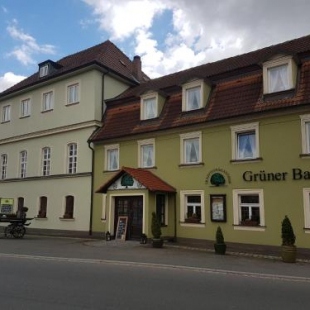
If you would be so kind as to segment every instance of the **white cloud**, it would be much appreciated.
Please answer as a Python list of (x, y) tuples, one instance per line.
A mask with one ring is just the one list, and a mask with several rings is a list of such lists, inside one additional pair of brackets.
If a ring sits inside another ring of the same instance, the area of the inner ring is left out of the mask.
[(17, 75), (11, 72), (7, 72), (2, 76), (0, 76), (0, 92), (1, 92), (19, 82), (26, 78), (25, 76)]
[(36, 54), (55, 54), (55, 48), (53, 45), (45, 44), (41, 45), (37, 43), (35, 38), (30, 35), (26, 33), (21, 29), (18, 29), (16, 20), (14, 20), (12, 24), (7, 27), (7, 31), (11, 37), (20, 43), (19, 45), (14, 48), (14, 50), (8, 53), (9, 56), (13, 56), (20, 62), (24, 65), (34, 64), (37, 62), (32, 58)]
[[(109, 33), (112, 40), (122, 40), (126, 38), (132, 38), (132, 44), (135, 48), (135, 53), (142, 55), (143, 69), (149, 76), (154, 77), (201, 64), (243, 53), (305, 35), (310, 34), (310, 24), (308, 20), (308, 13), (310, 9), (310, 0), (295, 0), (293, 5), (291, 0), (223, 0), (219, 1), (209, 0), (159, 0), (155, 1), (149, 0), (82, 0), (92, 8), (101, 29)], [(156, 29), (152, 28), (156, 17), (160, 17), (163, 12), (170, 12), (173, 17), (171, 22), (160, 25), (161, 30), (165, 30), (164, 46), (160, 45), (162, 38), (156, 38)]]

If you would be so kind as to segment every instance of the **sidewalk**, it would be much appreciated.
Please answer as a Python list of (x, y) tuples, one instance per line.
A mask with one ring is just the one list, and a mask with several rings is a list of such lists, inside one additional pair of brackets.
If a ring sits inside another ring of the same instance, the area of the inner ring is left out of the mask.
[[(252, 257), (270, 259), (277, 260), (281, 260), (281, 246), (277, 247), (273, 246), (258, 245), (246, 244), (230, 243), (226, 243), (227, 247), (226, 254), (237, 256)], [(201, 251), (214, 252), (213, 243), (209, 241), (185, 240), (181, 240), (175, 243), (171, 242), (164, 243), (165, 245), (175, 247), (184, 248)], [(297, 247), (297, 261), (299, 262), (310, 263), (310, 249), (300, 248)]]

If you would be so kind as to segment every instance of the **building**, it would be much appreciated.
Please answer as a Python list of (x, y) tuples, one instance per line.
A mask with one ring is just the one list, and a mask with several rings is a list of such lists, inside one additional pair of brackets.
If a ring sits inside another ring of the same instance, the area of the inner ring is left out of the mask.
[(297, 247), (309, 248), (310, 218), (310, 35), (245, 54), (171, 74), (130, 88), (121, 95), (108, 101), (102, 127), (92, 135), (90, 140), (95, 150), (94, 181), (93, 231), (97, 233), (109, 232), (116, 237), (120, 216), (128, 217), (127, 239), (140, 237), (143, 233), (151, 237), (151, 213), (156, 212), (161, 221), (163, 235), (180, 240), (214, 240), (217, 226), (221, 225), (226, 241), (248, 244), (281, 245), (281, 223), (285, 215), (289, 215), (295, 231)]
[(93, 151), (87, 142), (89, 137), (101, 124), (101, 119), (105, 109), (105, 100), (117, 96), (128, 88), (148, 79), (141, 69), (141, 58), (137, 56), (132, 61), (125, 55), (109, 40), (101, 44), (63, 58), (56, 62), (49, 60), (40, 63), (36, 73), (0, 94), (0, 198), (6, 201), (12, 202), (14, 212), (19, 212), (23, 206), (28, 207), (28, 217), (35, 217), (30, 227), (51, 233), (91, 233), (92, 179)]

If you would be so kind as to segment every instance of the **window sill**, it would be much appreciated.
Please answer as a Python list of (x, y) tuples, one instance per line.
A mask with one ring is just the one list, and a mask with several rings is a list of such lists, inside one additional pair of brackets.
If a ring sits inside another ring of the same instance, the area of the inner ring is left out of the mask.
[(304, 233), (309, 234), (310, 234), (310, 228), (304, 228)]
[(78, 101), (76, 102), (68, 103), (67, 102), (65, 106), (70, 106), (75, 105), (81, 103)]
[(181, 168), (192, 167), (199, 167), (204, 166), (204, 163), (202, 162), (198, 162), (200, 163), (187, 163), (179, 164), (180, 169)]
[(304, 154), (300, 154), (299, 157), (305, 159), (310, 159), (310, 153), (302, 153)]
[(40, 221), (43, 220), (48, 220), (48, 218), (46, 217), (38, 217), (38, 216), (33, 219), (38, 220)]
[(283, 91), (279, 91), (271, 93), (272, 92), (263, 94), (263, 100), (266, 102), (281, 99), (288, 98), (292, 98), (294, 96), (295, 92), (295, 88), (291, 88)]
[(23, 115), (25, 116), (21, 116), (18, 118), (22, 119), (29, 118), (31, 116), (29, 115)]
[(60, 217), (58, 218), (62, 221), (75, 221), (75, 218), (68, 218)]
[(42, 110), (41, 113), (47, 113), (53, 111), (53, 109), (50, 109), (46, 110)]
[(256, 162), (260, 162), (264, 159), (261, 157), (256, 157), (258, 158), (248, 159), (236, 159), (230, 160), (230, 163), (236, 164), (237, 163), (243, 163)]
[(192, 227), (201, 228), (205, 228), (205, 223), (200, 222), (198, 223), (181, 222), (180, 222), (180, 225), (183, 227)]
[(5, 120), (7, 121), (2, 121), (1, 124), (9, 123), (11, 121), (9, 120)]
[(234, 230), (238, 230), (251, 231), (265, 231), (266, 227), (267, 226), (255, 226), (239, 225), (232, 225), (234, 226)]

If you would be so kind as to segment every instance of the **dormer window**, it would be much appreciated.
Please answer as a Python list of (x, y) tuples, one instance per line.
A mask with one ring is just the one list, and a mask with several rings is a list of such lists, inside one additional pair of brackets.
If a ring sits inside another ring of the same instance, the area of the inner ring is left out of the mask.
[(47, 75), (48, 73), (48, 64), (41, 66), (39, 70), (39, 73), (40, 77), (43, 77)]
[(140, 106), (141, 104), (140, 115), (140, 119), (143, 120), (153, 119), (159, 116), (160, 113), (164, 105), (165, 99), (165, 97), (157, 92), (148, 92), (142, 95), (141, 94), (141, 99)]
[(269, 94), (288, 90), (296, 88), (297, 67), (295, 62), (290, 55), (285, 57), (278, 57), (269, 61), (264, 63), (263, 66), (264, 91), (264, 94)]
[(207, 97), (210, 91), (210, 87), (202, 80), (195, 80), (190, 82), (183, 85), (182, 98), (182, 110), (183, 112), (195, 110), (202, 108), (203, 108), (207, 100)]
[(142, 99), (142, 105), (143, 115), (143, 119), (151, 119), (156, 117), (157, 115), (157, 101), (155, 96), (153, 97), (149, 97)]

